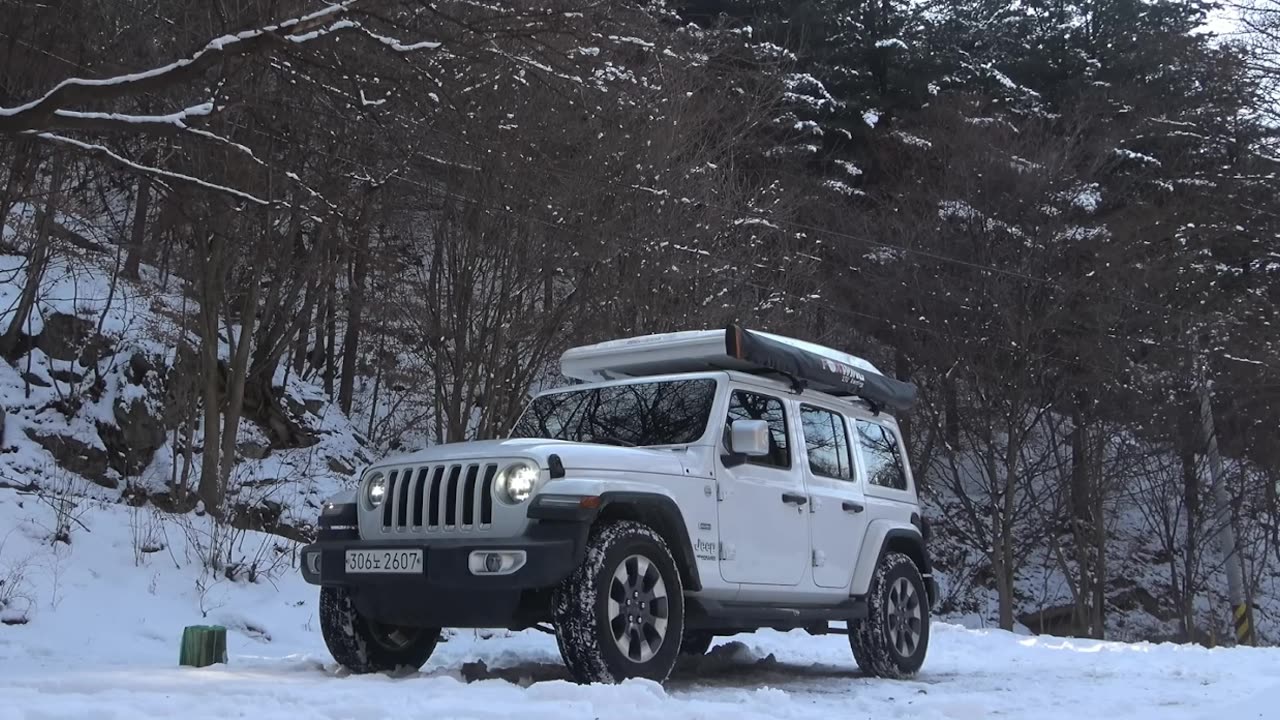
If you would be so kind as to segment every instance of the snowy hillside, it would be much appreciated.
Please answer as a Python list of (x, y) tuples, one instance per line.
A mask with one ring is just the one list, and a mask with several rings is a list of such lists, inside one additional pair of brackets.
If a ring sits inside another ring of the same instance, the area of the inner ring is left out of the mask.
[[(66, 254), (46, 269), (32, 312), (23, 330), (28, 346), (16, 363), (0, 363), (0, 409), (3, 413), (0, 486), (39, 487), (62, 498), (130, 499), (179, 510), (194, 504), (192, 470), (198, 469), (203, 448), (174, 429), (195, 406), (194, 331), (182, 322), (193, 312), (192, 300), (183, 297), (180, 281), (161, 282), (155, 269), (145, 266), (142, 283), (117, 278), (101, 259)], [(273, 380), (281, 390), (286, 421), (306, 432), (307, 440), (286, 448), (274, 443), (262, 423), (243, 422), (237, 442), (237, 467), (229, 481), (230, 503), (236, 512), (291, 534), (314, 521), (320, 501), (353, 480), (355, 465), (369, 459), (348, 420), (316, 385), (291, 377), (282, 369)], [(0, 325), (9, 323), (27, 280), (27, 258), (0, 254)], [(191, 446), (190, 464), (182, 455)], [(224, 341), (221, 356), (231, 354)]]
[[(400, 677), (347, 675), (334, 667), (319, 636), (315, 592), (288, 566), (290, 542), (246, 532), (239, 547), (283, 559), (278, 577), (256, 583), (234, 582), (202, 572), (191, 549), (206, 536), (207, 527), (117, 505), (95, 506), (80, 515), (68, 544), (48, 541), (56, 521), (52, 508), (28, 494), (0, 489), (0, 527), (10, 528), (0, 548), (0, 596), (30, 622), (0, 626), (0, 718), (227, 718), (543, 718), (869, 718), (1036, 719), (1104, 717), (1120, 720), (1270, 719), (1280, 697), (1280, 650), (1112, 643), (1024, 636), (937, 623), (924, 672), (910, 683), (861, 677), (843, 637), (770, 632), (719, 639), (708, 657), (683, 663), (665, 688), (640, 680), (617, 686), (579, 686), (568, 683), (551, 635), (455, 631), (420, 673)], [(229, 663), (198, 670), (176, 666), (182, 626), (211, 623), (228, 626)]]

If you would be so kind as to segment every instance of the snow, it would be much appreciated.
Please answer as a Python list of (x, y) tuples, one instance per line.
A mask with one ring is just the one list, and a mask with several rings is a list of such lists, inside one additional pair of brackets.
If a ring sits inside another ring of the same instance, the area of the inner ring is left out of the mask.
[(929, 141), (909, 133), (901, 131), (896, 131), (891, 134), (900, 141), (908, 145), (924, 149), (932, 148), (932, 143)]
[(1073, 206), (1088, 213), (1095, 213), (1101, 205), (1102, 201), (1101, 189), (1099, 183), (1086, 183), (1078, 186), (1065, 195), (1065, 199)]
[(1038, 98), (1040, 94), (1024, 86), (1019, 85), (1005, 74), (989, 63), (983, 67), (999, 84), (1008, 89), (1012, 90), (1016, 90), (1034, 98)]
[(608, 39), (616, 42), (635, 45), (644, 48), (651, 49), (655, 47), (653, 43), (649, 42), (637, 37), (609, 35)]
[(369, 37), (386, 46), (398, 52), (410, 52), (418, 50), (432, 50), (440, 48), (442, 43), (434, 41), (421, 41), (413, 43), (403, 43), (397, 39), (382, 35), (374, 32), (357, 23), (357, 27)]
[(824, 187), (846, 196), (865, 195), (864, 191), (855, 188), (841, 181), (835, 180), (828, 180), (823, 183)]
[(140, 115), (119, 113), (89, 112), (83, 112), (67, 110), (57, 110), (54, 114), (58, 116), (79, 119), (92, 119), (107, 120), (143, 124), (171, 124), (181, 128), (186, 128), (185, 120), (192, 117), (207, 116), (213, 112), (215, 105), (211, 102), (205, 102), (180, 111), (164, 115)]
[(1117, 148), (1112, 151), (1116, 155), (1123, 158), (1133, 160), (1143, 164), (1157, 166), (1161, 165), (1160, 161), (1152, 156), (1130, 150), (1123, 148)]
[(744, 218), (737, 218), (731, 223), (735, 226), (745, 226), (760, 225), (774, 229), (778, 229), (778, 226), (764, 218), (758, 217), (746, 217)]
[(857, 177), (862, 175), (863, 171), (853, 163), (851, 162), (836, 159), (835, 164), (842, 168), (846, 173), (852, 177)]
[(968, 220), (982, 219), (982, 215), (966, 202), (959, 200), (947, 200), (939, 202), (938, 216), (945, 221), (949, 219)]
[[(921, 675), (907, 682), (862, 677), (843, 637), (769, 631), (718, 639), (707, 657), (683, 660), (664, 687), (647, 681), (581, 687), (568, 682), (553, 637), (537, 632), (453, 630), (421, 673), (352, 676), (333, 665), (319, 632), (315, 588), (305, 584), (287, 561), (270, 580), (234, 582), (201, 569), (193, 542), (209, 530), (203, 522), (115, 504), (89, 507), (67, 543), (49, 544), (52, 509), (32, 496), (0, 488), (0, 528), (10, 528), (0, 545), (0, 579), (19, 567), (20, 612), (2, 615), (8, 620), (25, 614), (26, 624), (0, 626), (0, 718), (168, 718), (180, 711), (185, 718), (364, 718), (641, 718), (672, 720), (730, 717), (740, 720), (824, 718), (989, 718), (1053, 720), (1094, 716), (1126, 720), (1251, 720), (1271, 717), (1280, 695), (1280, 650), (1117, 643), (1023, 635), (935, 622), (929, 655)], [(228, 628), (229, 663), (201, 669), (176, 667), (182, 626), (221, 623)], [(292, 546), (280, 539), (246, 532), (240, 539), (244, 552), (252, 553), (262, 544)], [(164, 545), (156, 552), (134, 553), (144, 537)]]

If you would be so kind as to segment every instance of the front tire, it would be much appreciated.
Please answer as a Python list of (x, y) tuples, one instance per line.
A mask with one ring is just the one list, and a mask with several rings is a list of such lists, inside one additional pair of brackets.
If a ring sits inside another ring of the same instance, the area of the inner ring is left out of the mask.
[(662, 537), (650, 527), (634, 521), (619, 521), (599, 526), (593, 530), (584, 561), (560, 584), (553, 601), (553, 619), (561, 656), (575, 681), (582, 683), (610, 683), (638, 677), (663, 682), (670, 674), (678, 657), (684, 625), (683, 586), (671, 553)]
[(334, 660), (354, 674), (385, 672), (406, 668), (416, 672), (427, 662), (439, 641), (441, 633), (440, 628), (406, 627), (382, 624), (361, 615), (352, 600), (350, 592), (346, 587), (323, 586), (321, 590), (319, 611), (322, 635)]
[(705, 655), (709, 650), (716, 636), (712, 632), (703, 630), (698, 630), (688, 631), (687, 629), (683, 636), (681, 647), (681, 654), (687, 656), (700, 657)]
[(849, 640), (857, 665), (868, 675), (886, 678), (910, 678), (922, 667), (927, 651), (929, 636), (929, 608), (924, 580), (914, 562), (905, 554), (892, 552), (886, 554), (874, 573), (868, 595), (868, 618), (850, 623)]

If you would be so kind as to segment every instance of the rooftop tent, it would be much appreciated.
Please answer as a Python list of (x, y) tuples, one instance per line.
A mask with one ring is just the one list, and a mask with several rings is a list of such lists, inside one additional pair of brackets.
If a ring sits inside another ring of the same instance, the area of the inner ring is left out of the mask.
[(713, 370), (734, 370), (752, 373), (770, 373), (782, 375), (798, 385), (839, 396), (858, 396), (877, 407), (899, 412), (910, 409), (916, 397), (916, 386), (886, 377), (874, 365), (858, 357), (816, 344), (731, 325), (724, 330), (683, 331), (615, 340), (570, 349), (561, 356), (561, 371), (567, 377), (588, 381), (671, 373)]

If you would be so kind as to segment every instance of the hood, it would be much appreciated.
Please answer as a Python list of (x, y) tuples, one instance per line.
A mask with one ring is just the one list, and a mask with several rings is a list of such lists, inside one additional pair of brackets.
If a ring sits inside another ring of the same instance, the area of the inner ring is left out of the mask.
[(546, 468), (550, 454), (557, 454), (567, 471), (608, 470), (683, 475), (686, 470), (681, 455), (668, 449), (629, 448), (611, 445), (531, 438), (462, 442), (433, 446), (419, 451), (387, 457), (372, 464), (369, 468), (407, 464), (480, 460), (494, 458), (526, 458), (535, 460), (540, 467)]

